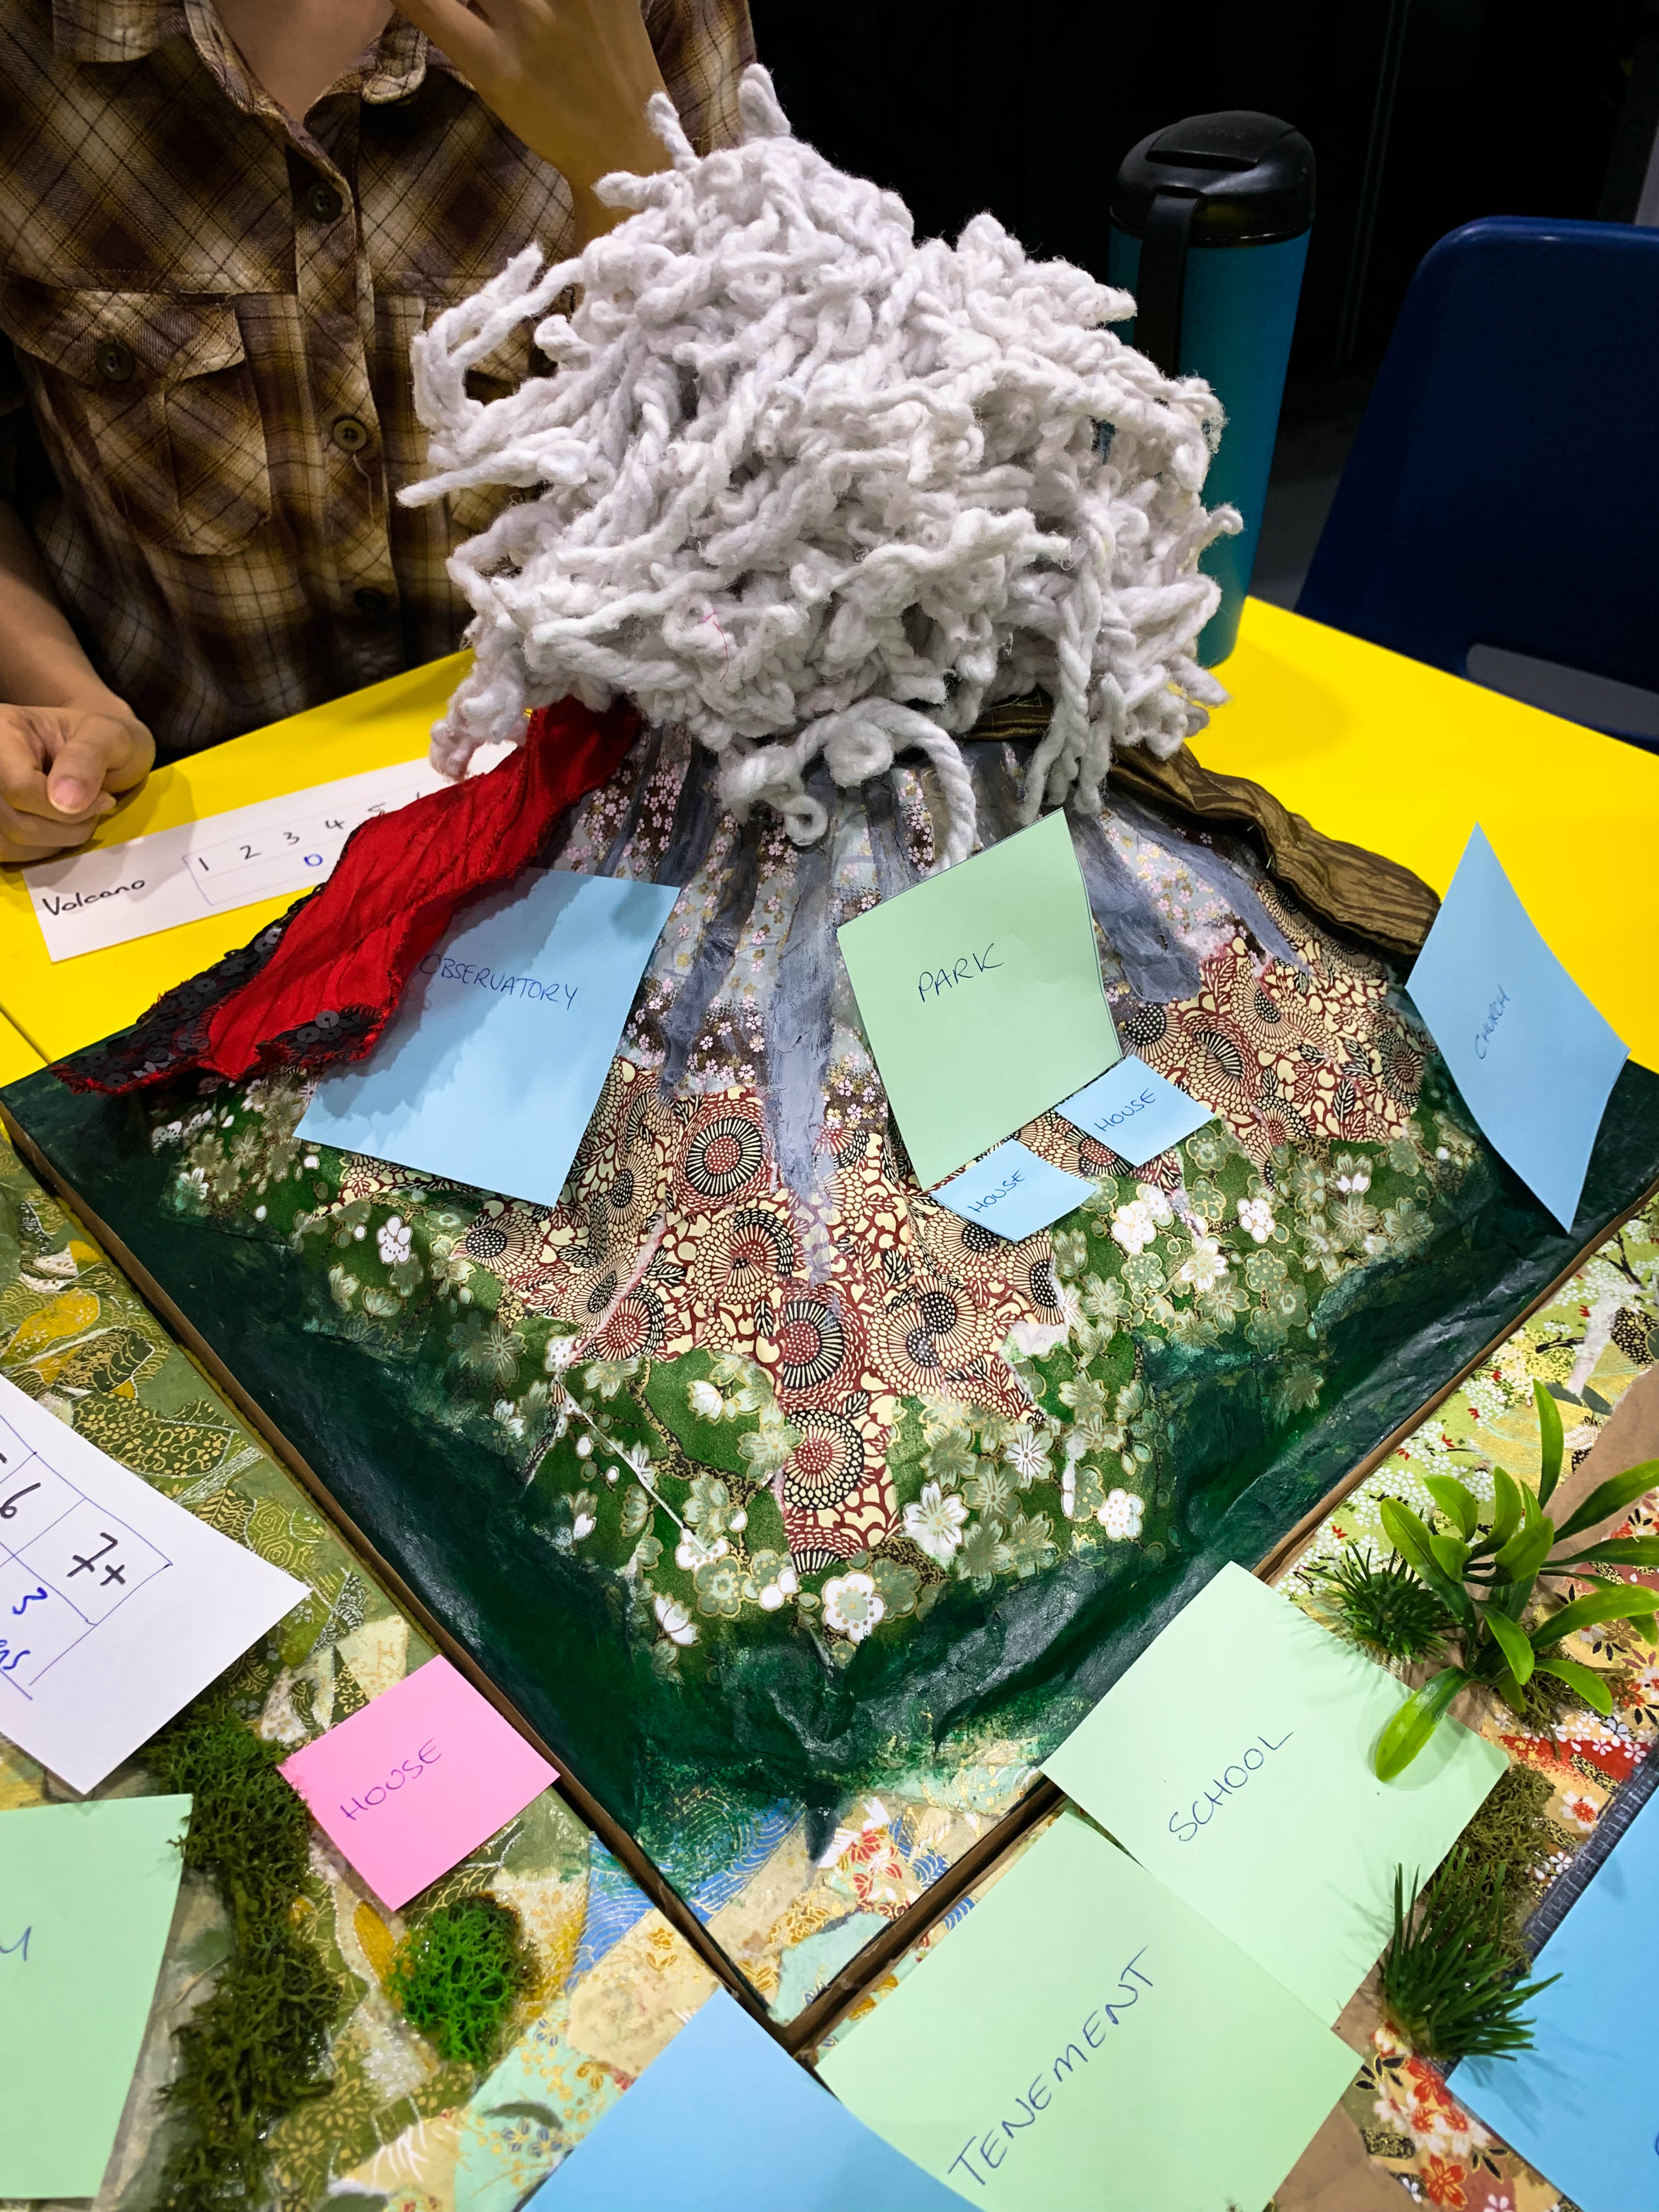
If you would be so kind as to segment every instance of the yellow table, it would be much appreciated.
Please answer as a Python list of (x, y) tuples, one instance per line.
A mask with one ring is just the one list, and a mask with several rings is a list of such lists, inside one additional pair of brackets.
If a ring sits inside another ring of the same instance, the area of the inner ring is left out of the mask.
[[(1659, 758), (1255, 599), (1248, 603), (1238, 647), (1219, 672), (1234, 696), (1194, 747), (1206, 767), (1255, 778), (1323, 831), (1397, 858), (1443, 892), (1474, 821), (1480, 821), (1542, 933), (1642, 1061), (1659, 1068), (1659, 994), (1652, 977), (1652, 901), (1642, 854), (1659, 848)], [(419, 755), (464, 663), (457, 655), (162, 769), (99, 831), (105, 843)], [(289, 902), (278, 897), (55, 966), (48, 960), (17, 870), (0, 870), (0, 1009), (41, 1054), (52, 1059), (131, 1023), (159, 994), (251, 937)]]
[[(432, 728), (467, 662), (458, 653), (159, 769), (101, 824), (92, 842), (107, 845), (330, 781), (424, 756)], [(167, 931), (58, 963), (50, 961), (18, 867), (0, 867), (0, 1010), (43, 1057), (50, 1060), (130, 1024), (162, 993), (250, 939), (294, 902), (295, 892), (210, 915)]]
[(1234, 696), (1193, 745), (1206, 768), (1255, 779), (1323, 832), (1401, 860), (1443, 895), (1473, 826), (1479, 820), (1541, 934), (1642, 1063), (1659, 1070), (1659, 982), (1656, 981), (1653, 892), (1643, 855), (1659, 848), (1659, 757), (1267, 604), (1249, 600), (1237, 649), (1216, 672)]
[(36, 1071), (44, 1064), (40, 1056), (13, 1024), (0, 1014), (0, 1085), (15, 1080)]

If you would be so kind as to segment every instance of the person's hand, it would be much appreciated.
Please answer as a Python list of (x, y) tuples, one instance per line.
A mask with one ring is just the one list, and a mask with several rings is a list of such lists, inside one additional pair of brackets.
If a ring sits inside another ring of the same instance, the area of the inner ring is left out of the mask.
[(637, 0), (400, 0), (401, 10), (459, 70), (486, 104), (532, 150), (561, 171), (573, 189), (580, 234), (585, 240), (619, 222), (624, 211), (605, 208), (592, 197), (592, 185), (613, 169), (648, 174), (668, 167), (668, 155), (645, 117), (647, 103), (665, 85)]
[(113, 697), (108, 702), (81, 707), (0, 706), (0, 862), (27, 862), (52, 856), (82, 843), (116, 803), (114, 795), (142, 784), (154, 760), (155, 744), (149, 730)]

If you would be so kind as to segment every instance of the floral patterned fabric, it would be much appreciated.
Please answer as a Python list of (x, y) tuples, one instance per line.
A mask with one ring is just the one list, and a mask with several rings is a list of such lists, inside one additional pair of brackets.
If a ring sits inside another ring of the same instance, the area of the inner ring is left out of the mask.
[[(780, 2019), (787, 2019), (1006, 1813), (1152, 1622), (1229, 1555), (1252, 1563), (1443, 1377), (1497, 1336), (1573, 1251), (1499, 1173), (1383, 963), (1341, 943), (1301, 913), (1241, 842), (1191, 836), (1120, 796), (1101, 822), (1072, 825), (1123, 1042), (1215, 1110), (1213, 1122), (1138, 1170), (1049, 1113), (1019, 1134), (1094, 1187), (1088, 1204), (1048, 1232), (1006, 1244), (915, 1187), (834, 946), (834, 925), (915, 881), (933, 860), (938, 793), (908, 770), (858, 793), (825, 791), (829, 834), (799, 851), (769, 820), (734, 823), (684, 741), (655, 731), (574, 815), (557, 865), (684, 886), (642, 982), (599, 1106), (557, 1206), (541, 1208), (299, 1141), (302, 1085), (274, 1081), (121, 1102), (74, 1100), (40, 1077), (11, 1094), (26, 1125), (173, 1295), (368, 1533), (666, 1874)], [(1018, 749), (969, 747), (983, 837), (1017, 827)]]
[[(850, 1007), (799, 910), (826, 922), (913, 875), (932, 853), (926, 787), (902, 778), (891, 811), (845, 812), (818, 859), (708, 812), (668, 738), (652, 738), (628, 775), (583, 807), (561, 861), (699, 884), (665, 933), (566, 1195), (550, 1213), (299, 1145), (295, 1088), (263, 1085), (171, 1102), (143, 1133), (173, 1218), (283, 1271), (297, 1336), (349, 1348), (419, 1409), (433, 1452), (477, 1443), (542, 1554), (617, 1595), (610, 1620), (684, 1722), (745, 1651), (806, 1646), (831, 1682), (930, 1635), (942, 1607), (1030, 1593), (1065, 1607), (1100, 1577), (1175, 1566), (1231, 1496), (1214, 1479), (1183, 1496), (1183, 1411), (1197, 1395), (1241, 1406), (1256, 1438), (1312, 1434), (1352, 1395), (1343, 1331), (1446, 1261), (1494, 1186), (1492, 1166), (1382, 965), (1310, 926), (1241, 850), (1185, 842), (1133, 806), (1079, 837), (1125, 1042), (1217, 1108), (1218, 1121), (1137, 1173), (1047, 1116), (1024, 1139), (1096, 1183), (1091, 1206), (1022, 1246), (979, 1241), (911, 1187)], [(711, 1985), (702, 1966), (556, 1798), (547, 1798), (457, 1874), (518, 1904), (544, 1964), (540, 2014), (486, 2085), (441, 2064), (389, 2009), (381, 1978), (396, 1936), (319, 1839), (307, 1923), (343, 1977), (335, 2090), (280, 2132), (283, 2192), (303, 2204), (345, 2176), (401, 2212), (508, 2212), (635, 2075)], [(238, 1671), (249, 1724), (298, 1744), (420, 1661), (426, 1647), (93, 1246), (0, 1154), (0, 1365), (94, 1442), (311, 1583), (315, 1600)], [(722, 1947), (787, 2021), (1018, 1801), (1037, 1760), (1089, 1704), (1083, 1686), (1036, 1705), (972, 1704), (899, 1741), (829, 1803), (664, 1762), (638, 1832)], [(1311, 1551), (1374, 1531), (1376, 1497), (1445, 1463), (1478, 1481), (1493, 1450), (1521, 1472), (1531, 1373), (1571, 1396), (1577, 1452), (1659, 1344), (1654, 1212), (1622, 1231), (1327, 1522)], [(1448, 2120), (1420, 2063), (1380, 2043), (1350, 2101), (1380, 2158), (1482, 2212), (1553, 2201), (1502, 2148)], [(1615, 1646), (1581, 1653), (1618, 1671), (1620, 1725), (1577, 1716), (1563, 1735), (1508, 1743), (1555, 1776), (1564, 1855), (1659, 1723), (1659, 1686)], [(224, 1940), (206, 1899), (190, 1898), (143, 2063), (147, 2085), (164, 2080), (174, 2008)], [(162, 2149), (152, 2099), (130, 2115), (107, 2203), (143, 2206)], [(7, 1753), (0, 1802), (38, 1802), (46, 1778)], [(977, 761), (985, 819), (1007, 798), (1010, 761)]]
[[(1137, 1171), (1053, 1113), (1019, 1133), (1031, 1148), (1097, 1186), (1076, 1228), (1010, 1244), (915, 1192), (842, 979), (831, 980), (821, 1131), (791, 1159), (791, 1092), (775, 1060), (775, 1020), (809, 864), (775, 828), (755, 837), (737, 945), (717, 927), (732, 892), (734, 825), (722, 818), (665, 933), (560, 1206), (484, 1200), (380, 1162), (296, 1146), (304, 1087), (259, 1083), (187, 1116), (158, 1117), (153, 1141), (183, 1155), (174, 1203), (241, 1231), (284, 1238), (325, 1276), (335, 1310), (403, 1345), (441, 1314), (459, 1398), (484, 1383), (508, 1439), (536, 1437), (534, 1468), (585, 1558), (635, 1577), (655, 1620), (659, 1664), (693, 1674), (758, 1615), (811, 1614), (842, 1664), (867, 1635), (922, 1619), (944, 1583), (1030, 1577), (1062, 1553), (1141, 1537), (1152, 1454), (1130, 1332), (1139, 1323), (1194, 1348), (1235, 1338), (1257, 1352), (1291, 1353), (1278, 1385), (1286, 1413), (1316, 1404), (1328, 1359), (1309, 1310), (1324, 1287), (1415, 1252), (1431, 1234), (1436, 1201), (1462, 1186), (1476, 1149), (1443, 1089), (1424, 1100), (1428, 1051), (1377, 962), (1348, 951), (1290, 909), (1272, 884), (1191, 862), (1127, 809), (1098, 832), (1097, 873), (1125, 883), (1170, 943), (1157, 965), (1195, 986), (1175, 1000), (1138, 995), (1106, 941), (1124, 1043), (1216, 1109), (1219, 1124)], [(666, 744), (639, 787), (622, 780), (585, 808), (561, 865), (643, 874), (660, 867), (687, 763)], [(838, 911), (872, 903), (878, 851), (857, 818), (842, 825)], [(900, 816), (910, 874), (932, 862), (932, 824), (914, 779)], [(684, 1012), (714, 936), (724, 969), (693, 1040)], [(644, 1471), (661, 1462), (689, 1484), (683, 1499)]]
[[(1377, 1511), (1383, 1498), (1402, 1498), (1421, 1514), (1435, 1510), (1421, 1478), (1450, 1473), (1489, 1502), (1494, 1462), (1535, 1485), (1540, 1469), (1533, 1382), (1542, 1382), (1561, 1402), (1571, 1463), (1581, 1462), (1632, 1382), (1659, 1364), (1659, 1200), (1631, 1220), (1358, 1487), (1328, 1514), (1278, 1586), (1325, 1620), (1319, 1571), (1350, 1544), (1368, 1547), (1379, 1560), (1392, 1555)], [(1340, 2102), (1373, 2162), (1401, 2180), (1415, 2201), (1454, 2212), (1575, 2212), (1570, 2202), (1455, 2100), (1438, 2069), (1380, 2026), (1356, 2053), (1356, 2078)], [(1477, 1716), (1481, 1733), (1554, 1785), (1545, 1815), (1547, 1840), (1532, 1875), (1536, 1899), (1570, 1867), (1616, 1792), (1659, 1739), (1659, 1670), (1650, 1646), (1621, 1622), (1566, 1640), (1565, 1650), (1608, 1679), (1615, 1710), (1607, 1720), (1586, 1709), (1570, 1710), (1545, 1734), (1521, 1729), (1509, 1708), (1491, 1698)], [(1041, 1833), (1046, 1820), (1015, 1846), (955, 1910), (863, 1994), (819, 2047), (843, 2039), (942, 1941)], [(1640, 1500), (1618, 1533), (1650, 1534), (1659, 1529), (1659, 1491)], [(1654, 1584), (1659, 1577), (1631, 1570), (1623, 1578)], [(1298, 2199), (1293, 2179), (1285, 2200)]]
[[(445, 2212), (507, 2212), (520, 2201), (526, 2159), (546, 2161), (586, 2131), (714, 1986), (706, 1968), (551, 1790), (413, 1905), (486, 1889), (518, 1910), (541, 1972), (534, 2027), (506, 2115), (477, 2108), (472, 2070), (443, 2060), (400, 2019), (384, 1981), (405, 1916), (385, 1917), (321, 1832), (315, 1829), (302, 1922), (343, 1992), (332, 2045), (333, 2088), (277, 2129), (273, 2189), (286, 2206), (325, 2203), (330, 2185), (350, 2166), (443, 2174)], [(296, 1748), (422, 1663), (431, 1650), (169, 1337), (120, 1274), (0, 1141), (0, 1373), (88, 1440), (225, 1534), (307, 1582), (311, 1596), (232, 1670), (236, 1707), (266, 1740)], [(211, 1893), (187, 1876), (121, 2133), (97, 2212), (143, 2212), (152, 2203), (171, 2125), (158, 2097), (173, 2069), (172, 2035), (224, 1953), (228, 1935)], [(0, 1814), (40, 1802), (58, 1788), (33, 1759), (0, 1741)], [(113, 1774), (97, 1795), (143, 1794), (143, 1753)]]

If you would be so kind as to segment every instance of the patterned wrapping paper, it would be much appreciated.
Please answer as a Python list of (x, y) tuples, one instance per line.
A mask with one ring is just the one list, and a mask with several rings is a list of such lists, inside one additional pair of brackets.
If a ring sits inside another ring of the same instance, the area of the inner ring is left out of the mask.
[[(1451, 1473), (1490, 1502), (1493, 1462), (1535, 1484), (1539, 1474), (1538, 1431), (1531, 1386), (1541, 1381), (1561, 1400), (1569, 1464), (1580, 1463), (1634, 1382), (1659, 1367), (1659, 1200), (1626, 1224), (1358, 1487), (1328, 1514), (1276, 1585), (1325, 1620), (1317, 1571), (1352, 1543), (1369, 1547), (1379, 1560), (1393, 1555), (1377, 1513), (1382, 1498), (1402, 1498), (1423, 1514), (1434, 1509), (1421, 1477)], [(1356, 2035), (1357, 2077), (1340, 2106), (1379, 2174), (1394, 2174), (1417, 2201), (1452, 2212), (1575, 2212), (1569, 2200), (1455, 2101), (1438, 2070), (1389, 2031), (1366, 2020)], [(1486, 1698), (1473, 1718), (1485, 1735), (1554, 1785), (1544, 1817), (1550, 1841), (1533, 1875), (1535, 1899), (1570, 1867), (1620, 1787), (1659, 1739), (1659, 1667), (1651, 1648), (1622, 1622), (1565, 1643), (1570, 1655), (1611, 1679), (1615, 1710), (1607, 1720), (1583, 1708), (1565, 1711), (1553, 1732), (1528, 1732), (1497, 1698)], [(848, 2034), (965, 1917), (1056, 1815), (1049, 1815), (1012, 1848), (952, 1911), (866, 1990), (817, 2047), (826, 2049)], [(1648, 1535), (1659, 1530), (1659, 1491), (1634, 1507), (1618, 1533)], [(1281, 2195), (1289, 2206), (1304, 2201), (1292, 2176)], [(1659, 1577), (1631, 1570), (1623, 1578), (1653, 1584)], [(1345, 2015), (1345, 2027), (1368, 2008), (1358, 2005)]]
[[(541, 1210), (295, 1140), (304, 1090), (272, 1082), (139, 1101), (76, 1101), (42, 1077), (8, 1094), (25, 1126), (176, 1298), (326, 1480), (333, 1495), (664, 1871), (758, 1992), (786, 2021), (1007, 1812), (1120, 1663), (1225, 1555), (1249, 1563), (1515, 1316), (1576, 1251), (1492, 1163), (1382, 959), (1355, 952), (1305, 917), (1240, 842), (1183, 832), (1133, 799), (1074, 830), (1123, 1042), (1217, 1110), (1218, 1121), (1137, 1171), (1050, 1113), (1019, 1133), (1032, 1149), (1095, 1183), (1091, 1203), (1054, 1230), (1008, 1246), (915, 1193), (834, 950), (833, 923), (915, 880), (933, 858), (933, 793), (916, 775), (836, 795), (826, 840), (798, 852), (772, 822), (733, 823), (673, 732), (647, 732), (618, 776), (576, 810), (557, 865), (686, 885), (638, 994), (611, 1078), (558, 1207)], [(1608, 1219), (1659, 1173), (1644, 1073), (1629, 1070), (1616, 1097), (1585, 1218)], [(983, 836), (1015, 827), (1018, 749), (987, 741), (971, 749)]]
[[(344, 2177), (404, 2212), (509, 2212), (649, 2059), (711, 1986), (698, 1961), (556, 1798), (546, 1798), (459, 1875), (493, 1887), (524, 1909), (556, 1998), (485, 2085), (441, 2064), (394, 2017), (378, 1982), (398, 1923), (386, 1929), (332, 1855), (319, 1850), (309, 1923), (353, 1993), (337, 2042), (337, 2089), (279, 2133), (279, 2177), (290, 2202), (321, 2202), (328, 2179)], [(118, 1458), (311, 1583), (318, 1596), (270, 1652), (252, 1655), (240, 1671), (250, 1721), (295, 1745), (424, 1658), (426, 1648), (104, 1259), (15, 1161), (0, 1151), (0, 1368)], [(709, 1924), (763, 1984), (775, 1975), (788, 2014), (1013, 1802), (1029, 1778), (1030, 1746), (991, 1743), (989, 1755), (916, 1792), (866, 1793), (809, 1835), (799, 1814), (737, 1831), (716, 1799), (683, 1824), (703, 1843)], [(1569, 1449), (1579, 1458), (1625, 1389), (1659, 1350), (1659, 1206), (1627, 1226), (1324, 1523), (1290, 1579), (1348, 1536), (1376, 1537), (1376, 1499), (1391, 1490), (1411, 1496), (1411, 1474), (1452, 1464), (1480, 1489), (1486, 1455), (1527, 1471), (1533, 1374), (1571, 1394)], [(1544, 2211), (1556, 2195), (1450, 2105), (1431, 2069), (1382, 2039), (1346, 2102), (1374, 2152), (1436, 2202), (1471, 2212)], [(1659, 1724), (1659, 1679), (1637, 1668), (1617, 1725), (1578, 1715), (1557, 1740), (1505, 1738), (1509, 1749), (1553, 1773), (1563, 1862)], [(140, 2075), (149, 2091), (166, 2077), (171, 2018), (224, 1939), (210, 1901), (196, 1894), (179, 1919)], [(130, 2112), (106, 2203), (143, 2207), (161, 2154), (155, 2103), (148, 2094)], [(40, 1771), (13, 1753), (0, 1770), (0, 1806), (38, 1802)], [(919, 1948), (943, 1940), (972, 1906), (964, 1899)], [(1609, 1665), (1616, 1648), (1578, 1655)]]
[[(612, 1860), (550, 1793), (521, 1835), (496, 1839), (459, 1874), (520, 1906), (559, 1994), (483, 2085), (442, 2064), (393, 2015), (378, 1984), (391, 1938), (336, 1857), (319, 1847), (308, 1923), (355, 1994), (336, 2042), (337, 2093), (280, 2132), (278, 2179), (295, 2202), (321, 2203), (333, 2178), (385, 2197), (386, 2212), (510, 2212), (670, 2038), (712, 1985), (701, 1966)], [(97, 1249), (0, 1146), (0, 1369), (107, 1450), (225, 1530), (310, 1582), (319, 1595), (291, 1650), (252, 1655), (240, 1671), (252, 1723), (293, 1744), (427, 1656), (426, 1650)], [(1568, 1450), (1581, 1459), (1630, 1384), (1659, 1358), (1659, 1203), (1616, 1237), (1323, 1523), (1279, 1586), (1309, 1597), (1307, 1570), (1352, 1540), (1386, 1549), (1375, 1514), (1382, 1495), (1414, 1496), (1412, 1477), (1451, 1467), (1480, 1492), (1488, 1458), (1535, 1475), (1529, 1391), (1534, 1376), (1573, 1394)], [(1553, 2212), (1559, 2196), (1449, 2099), (1437, 2073), (1381, 2033), (1344, 2105), (1375, 2160), (1449, 2212)], [(1613, 1723), (1578, 1712), (1554, 1738), (1516, 1736), (1504, 1715), (1488, 1731), (1556, 1782), (1557, 1873), (1659, 1730), (1659, 1672), (1618, 1644), (1580, 1642), (1575, 1655), (1629, 1684)], [(130, 2111), (101, 2208), (143, 2212), (165, 2139), (154, 2093), (168, 2075), (168, 2033), (190, 1984), (219, 1954), (224, 1936), (210, 1899), (194, 1893), (176, 1925), (138, 2077), (146, 2093)], [(861, 1826), (840, 1830), (827, 1867), (781, 1856), (770, 1878), (810, 1931), (842, 1907), (888, 1902), (903, 1881), (906, 1811), (871, 1805)], [(962, 1919), (1035, 1837), (1027, 1837), (855, 2006), (835, 2034), (843, 2034)], [(0, 1753), (0, 1810), (40, 1801), (42, 1778), (32, 1761)], [(779, 1946), (803, 1984), (818, 1974), (808, 1932)], [(1659, 1522), (1650, 1498), (1630, 1516), (1633, 1530)]]
[[(386, 1918), (316, 1829), (303, 1923), (343, 1990), (332, 2046), (333, 2089), (277, 2128), (272, 2190), (289, 2206), (325, 2203), (330, 2184), (351, 2167), (373, 2191), (406, 2189), (408, 2212), (512, 2212), (532, 2182), (612, 2103), (714, 1987), (706, 1968), (557, 1795), (547, 1791), (416, 1904), (488, 1890), (519, 1911), (541, 1972), (534, 2025), (483, 2094), (470, 2068), (444, 2062), (403, 2021), (386, 1994), (383, 1980), (406, 1916)], [(313, 1595), (231, 1672), (237, 1708), (265, 1740), (296, 1748), (420, 1665), (431, 1650), (161, 1326), (124, 1278), (0, 1141), (0, 1372), (91, 1442), (221, 1531), (308, 1583)], [(169, 2126), (158, 2094), (173, 2073), (172, 2032), (225, 1949), (228, 1930), (215, 1897), (195, 1877), (186, 1877), (137, 2074), (97, 2212), (146, 2212), (167, 2148)], [(55, 1787), (33, 1760), (0, 1743), (0, 1813), (41, 1802)], [(148, 1787), (140, 1753), (95, 1795), (142, 1794)]]

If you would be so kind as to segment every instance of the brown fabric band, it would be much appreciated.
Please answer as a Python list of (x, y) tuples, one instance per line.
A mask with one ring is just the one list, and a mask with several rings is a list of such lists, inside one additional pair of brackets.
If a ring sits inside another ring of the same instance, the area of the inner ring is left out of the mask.
[[(1271, 876), (1285, 885), (1310, 914), (1354, 939), (1406, 958), (1419, 951), (1438, 909), (1437, 895), (1410, 870), (1373, 852), (1326, 836), (1254, 781), (1209, 771), (1185, 744), (1169, 760), (1159, 761), (1141, 747), (1115, 754), (1109, 780), (1126, 793), (1148, 800), (1191, 826), (1253, 831)], [(973, 738), (1017, 740), (1040, 738), (1049, 720), (1049, 702), (1042, 694), (996, 706), (982, 716), (969, 734)]]

